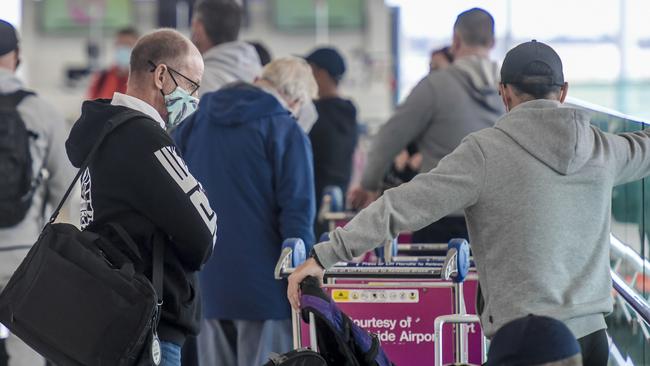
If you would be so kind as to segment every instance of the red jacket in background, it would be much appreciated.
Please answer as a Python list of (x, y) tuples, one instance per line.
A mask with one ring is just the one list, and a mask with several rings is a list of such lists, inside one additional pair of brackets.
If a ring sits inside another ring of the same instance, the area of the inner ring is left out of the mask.
[(91, 85), (88, 91), (88, 98), (92, 100), (100, 98), (105, 99), (112, 99), (114, 92), (126, 93), (128, 74), (121, 76), (118, 67), (114, 66), (110, 68), (99, 72), (94, 75)]

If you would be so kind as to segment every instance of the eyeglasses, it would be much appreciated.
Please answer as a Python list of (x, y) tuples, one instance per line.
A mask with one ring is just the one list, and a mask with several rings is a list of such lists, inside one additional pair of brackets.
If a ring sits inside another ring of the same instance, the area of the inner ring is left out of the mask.
[[(175, 77), (174, 78), (174, 73), (186, 80), (187, 82), (191, 84), (192, 88), (188, 91), (190, 95), (194, 95), (196, 91), (200, 88), (200, 84), (192, 80), (186, 76), (174, 69), (166, 65), (167, 66), (167, 70), (172, 79), (176, 86), (180, 86), (179, 85)], [(153, 62), (149, 60), (148, 62), (152, 67), (153, 68), (149, 72), (154, 72), (158, 65), (157, 65)]]

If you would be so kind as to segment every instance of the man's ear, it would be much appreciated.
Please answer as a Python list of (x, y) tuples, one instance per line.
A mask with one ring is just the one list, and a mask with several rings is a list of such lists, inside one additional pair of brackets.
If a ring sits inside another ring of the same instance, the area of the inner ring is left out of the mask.
[(14, 65), (14, 69), (11, 71), (15, 72), (18, 68), (21, 62), (20, 53), (20, 48), (18, 47), (13, 51)]
[(164, 83), (166, 75), (167, 66), (163, 64), (159, 64), (155, 69), (153, 73), (154, 75), (154, 83), (156, 88), (160, 90), (164, 89), (163, 88)]
[(287, 103), (288, 108), (297, 119), (299, 113), (302, 106), (302, 102), (299, 97)]
[(561, 103), (565, 103), (564, 102), (568, 94), (569, 85), (568, 82), (564, 82), (564, 83), (560, 90), (560, 99), (559, 99)]
[(509, 109), (510, 95), (509, 96), (510, 90), (506, 84), (500, 83), (499, 84), (498, 90), (504, 104), (506, 110), (508, 113)]
[(456, 31), (453, 32), (452, 43), (450, 48), (450, 52), (456, 57), (456, 54), (462, 43), (462, 40), (459, 33)]

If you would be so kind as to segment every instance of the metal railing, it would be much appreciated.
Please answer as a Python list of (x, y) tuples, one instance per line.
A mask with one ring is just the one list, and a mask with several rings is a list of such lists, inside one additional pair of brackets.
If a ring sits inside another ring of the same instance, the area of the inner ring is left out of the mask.
[[(623, 243), (613, 235), (610, 235), (611, 251), (611, 256), (615, 261), (611, 274), (614, 288), (619, 295), (616, 299), (629, 323), (637, 322), (643, 332), (646, 341), (650, 341), (650, 305), (647, 299), (634, 288), (640, 275), (650, 274), (650, 263), (631, 248)], [(630, 283), (626, 282), (624, 278), (618, 273), (624, 264), (631, 268), (633, 274)]]

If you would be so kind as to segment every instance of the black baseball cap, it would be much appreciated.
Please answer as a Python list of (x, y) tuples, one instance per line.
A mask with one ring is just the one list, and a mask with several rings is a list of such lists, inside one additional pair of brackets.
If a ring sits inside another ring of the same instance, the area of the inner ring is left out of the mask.
[(0, 20), (0, 57), (18, 48), (18, 40), (16, 31), (14, 27), (9, 23), (1, 19)]
[[(558, 54), (549, 46), (533, 39), (532, 41), (523, 43), (510, 50), (506, 55), (501, 68), (501, 82), (505, 84), (514, 84), (521, 83), (525, 77), (532, 76), (544, 76), (548, 77), (548, 85), (563, 86), (564, 80), (562, 62)], [(530, 66), (534, 63), (542, 63), (549, 67), (551, 71), (551, 75), (540, 75), (530, 70)]]
[(313, 50), (309, 55), (304, 57), (307, 62), (313, 64), (322, 69), (326, 70), (331, 77), (336, 80), (341, 80), (346, 70), (345, 62), (342, 56), (336, 49), (329, 47), (324, 47)]
[(563, 322), (546, 316), (531, 315), (509, 322), (498, 330), (491, 341), (486, 366), (519, 366), (544, 364), (558, 361), (573, 357), (581, 353), (580, 345), (573, 334)]

